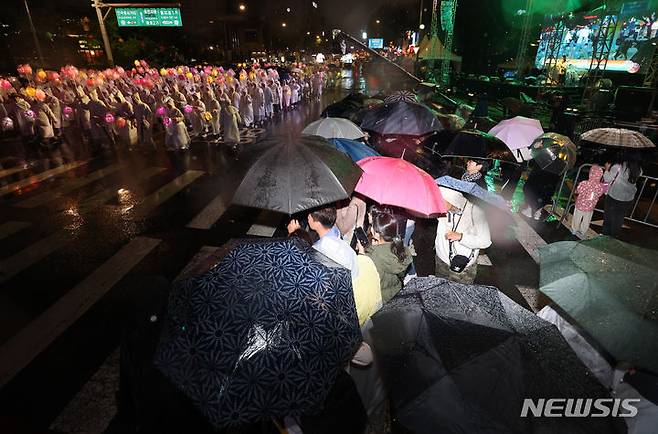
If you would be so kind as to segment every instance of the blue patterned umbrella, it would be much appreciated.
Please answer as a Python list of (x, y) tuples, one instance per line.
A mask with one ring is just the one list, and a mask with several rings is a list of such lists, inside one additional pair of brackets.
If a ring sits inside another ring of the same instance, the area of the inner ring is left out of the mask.
[(381, 156), (378, 152), (371, 148), (363, 142), (353, 140), (338, 138), (328, 139), (337, 149), (345, 153), (355, 162), (367, 157), (374, 156)]
[(468, 194), (487, 203), (503, 210), (507, 211), (508, 207), (506, 201), (499, 195), (489, 191), (481, 187), (475, 183), (461, 180), (448, 176), (444, 176), (436, 179), (437, 184), (440, 186), (449, 188), (453, 190)]
[(312, 413), (320, 410), (339, 370), (350, 360), (361, 340), (351, 285), (350, 272), (334, 263), (298, 239), (270, 240), (231, 241), (225, 248), (223, 257), (217, 265), (205, 273), (182, 282), (173, 290), (169, 300), (168, 316), (155, 357), (155, 364), (197, 407), (215, 427), (237, 426), (269, 418)]

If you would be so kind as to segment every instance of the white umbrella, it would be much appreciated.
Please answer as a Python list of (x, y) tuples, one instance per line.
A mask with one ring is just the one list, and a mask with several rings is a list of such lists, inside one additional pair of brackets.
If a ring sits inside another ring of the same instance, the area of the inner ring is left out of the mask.
[(500, 122), (489, 131), (490, 134), (502, 140), (513, 153), (518, 162), (530, 159), (529, 147), (535, 139), (544, 133), (540, 122), (535, 119), (518, 116), (511, 119), (507, 119)]
[(320, 119), (309, 124), (301, 133), (305, 135), (317, 135), (328, 139), (333, 138), (341, 138), (355, 140), (362, 138), (365, 134), (357, 125), (347, 119), (327, 117)]
[(651, 140), (642, 134), (636, 131), (626, 129), (612, 128), (599, 128), (585, 132), (580, 136), (581, 140), (613, 147), (619, 147), (641, 149), (651, 148), (655, 147)]

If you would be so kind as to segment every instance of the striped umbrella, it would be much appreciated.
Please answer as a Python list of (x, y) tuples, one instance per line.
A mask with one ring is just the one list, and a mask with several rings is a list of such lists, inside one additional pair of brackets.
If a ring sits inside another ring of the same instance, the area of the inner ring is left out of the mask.
[(638, 149), (654, 148), (655, 146), (650, 139), (639, 132), (627, 129), (611, 128), (599, 128), (585, 132), (580, 136), (581, 140), (612, 147), (620, 147)]
[(385, 98), (385, 103), (389, 104), (402, 101), (415, 103), (417, 100), (416, 95), (410, 91), (402, 90), (400, 91), (395, 91), (389, 96)]

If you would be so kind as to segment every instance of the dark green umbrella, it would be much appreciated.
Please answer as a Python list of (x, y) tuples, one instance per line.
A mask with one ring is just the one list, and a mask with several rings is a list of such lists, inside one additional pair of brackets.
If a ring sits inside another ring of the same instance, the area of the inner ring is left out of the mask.
[(616, 360), (629, 363), (658, 374), (658, 252), (622, 242), (613, 238), (602, 236), (586, 241), (566, 241), (554, 243), (540, 249), (540, 291), (552, 299), (576, 324), (590, 338)]
[(361, 169), (344, 153), (337, 149), (325, 139), (318, 136), (303, 136), (292, 138), (278, 137), (261, 142), (255, 151), (249, 151), (257, 154), (236, 192), (232, 200), (233, 204), (285, 213), (290, 215), (338, 201), (349, 198), (362, 173)]

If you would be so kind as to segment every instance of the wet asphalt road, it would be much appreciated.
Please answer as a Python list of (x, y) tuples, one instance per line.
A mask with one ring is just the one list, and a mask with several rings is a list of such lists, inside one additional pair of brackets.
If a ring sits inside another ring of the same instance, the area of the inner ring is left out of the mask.
[[(2, 178), (5, 185), (20, 182), (29, 173), (38, 176), (18, 192), (0, 196), (0, 236), (0, 273), (0, 324), (0, 345), (14, 344), (23, 331), (36, 325), (43, 328), (26, 335), (18, 347), (35, 357), (24, 362), (0, 389), (0, 432), (46, 432), (67, 405), (117, 348), (123, 332), (131, 325), (135, 309), (146, 297), (145, 283), (154, 277), (172, 281), (203, 246), (220, 246), (229, 239), (244, 237), (255, 229), (254, 222), (276, 227), (275, 236), (285, 234), (285, 217), (228, 205), (246, 165), (238, 154), (213, 144), (194, 142), (189, 152), (177, 154), (120, 148), (96, 157), (82, 149), (75, 150), (80, 166), (41, 181), (38, 174), (53, 167), (43, 167)], [(487, 252), (491, 265), (480, 265), (477, 282), (496, 286), (517, 302), (528, 307), (518, 286), (538, 287), (538, 267), (510, 230), (495, 234), (495, 244)], [(318, 118), (323, 107), (345, 95), (335, 91), (324, 95), (322, 101), (307, 102), (295, 111), (286, 113), (267, 127), (267, 136), (298, 134), (307, 123)], [(102, 282), (83, 285), (98, 272), (118, 279), (70, 324), (62, 324), (59, 317), (43, 318), (61, 304), (75, 313), (77, 303), (84, 303), (86, 294), (75, 291), (102, 286)], [(435, 225), (429, 221), (419, 221), (414, 239), (418, 255), (416, 262), (419, 275), (433, 274)], [(216, 221), (203, 228), (187, 227), (212, 203), (219, 204)], [(107, 263), (115, 256), (135, 259), (133, 266), (121, 270), (121, 262), (107, 268)], [(563, 229), (543, 229), (549, 238), (568, 239)], [(51, 327), (63, 330), (45, 344), (39, 340)], [(135, 242), (143, 243), (145, 238), (150, 245), (141, 257), (132, 247)], [(2, 157), (7, 157), (7, 149), (19, 150), (19, 145), (6, 143)], [(14, 221), (22, 223), (21, 230), (9, 230)], [(32, 351), (42, 345), (43, 351)]]

